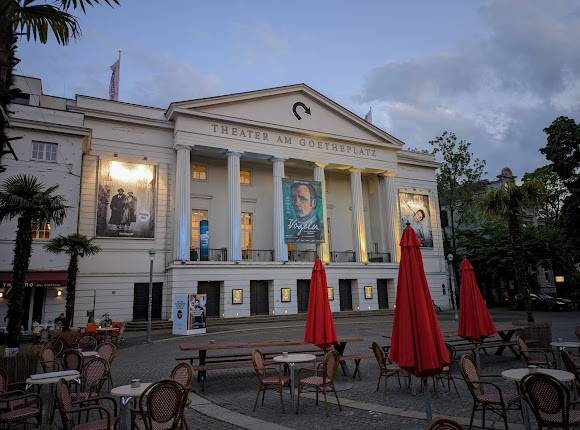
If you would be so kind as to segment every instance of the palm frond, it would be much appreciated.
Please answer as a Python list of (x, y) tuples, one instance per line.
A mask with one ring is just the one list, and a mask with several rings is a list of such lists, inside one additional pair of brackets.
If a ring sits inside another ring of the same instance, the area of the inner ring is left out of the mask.
[(81, 34), (78, 20), (72, 15), (65, 11), (53, 5), (46, 4), (36, 5), (30, 4), (35, 0), (22, 0), (18, 5), (12, 9), (11, 19), (15, 29), (19, 28), (21, 32), (25, 33), (28, 40), (39, 40), (42, 44), (46, 44), (48, 40), (49, 31), (53, 34), (56, 40), (60, 45), (64, 45), (68, 44), (71, 38), (78, 38)]
[(65, 253), (72, 256), (78, 256), (82, 257), (96, 254), (101, 251), (100, 247), (94, 244), (95, 238), (91, 238), (77, 233), (74, 233), (67, 236), (60, 235), (50, 241), (43, 247), (48, 251), (55, 254)]
[[(101, 4), (101, 0), (60, 0), (60, 8), (63, 10), (77, 9), (80, 8), (86, 14), (86, 7), (93, 7), (97, 5)], [(114, 4), (119, 4), (119, 0), (103, 0), (102, 2), (107, 4), (108, 6), (113, 7)]]

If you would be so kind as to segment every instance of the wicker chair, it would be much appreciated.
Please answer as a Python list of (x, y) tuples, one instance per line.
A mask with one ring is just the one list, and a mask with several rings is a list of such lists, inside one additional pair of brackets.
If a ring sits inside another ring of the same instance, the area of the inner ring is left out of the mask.
[(111, 334), (111, 342), (118, 346), (122, 339), (124, 332), (125, 328), (125, 324), (123, 322), (113, 321), (111, 325), (112, 328), (117, 328), (120, 330), (112, 331)]
[(516, 340), (520, 355), (524, 360), (528, 366), (533, 365), (540, 367), (549, 368), (556, 368), (556, 362), (554, 354), (552, 350), (548, 350), (539, 348), (529, 348), (527, 345), (525, 340), (521, 337), (517, 336)]
[[(117, 347), (113, 343), (109, 342), (103, 342), (95, 349), (100, 357), (106, 360), (109, 366), (109, 371), (112, 366), (112, 363), (115, 357)], [(110, 370), (107, 381), (109, 389), (113, 387), (112, 374)]]
[(26, 423), (31, 419), (35, 419), (39, 427), (42, 419), (42, 400), (38, 394), (26, 393), (20, 390), (10, 390), (10, 387), (17, 384), (9, 384), (6, 372), (0, 368), (0, 428), (12, 428), (15, 424), (22, 423)]
[(90, 335), (84, 335), (79, 339), (78, 343), (78, 347), (81, 351), (85, 352), (86, 351), (96, 351), (97, 345), (97, 340), (94, 336)]
[(377, 382), (376, 391), (378, 392), (382, 378), (385, 377), (384, 390), (384, 394), (387, 395), (387, 387), (388, 377), (396, 376), (398, 381), (399, 387), (402, 388), (400, 376), (401, 369), (397, 366), (392, 364), (384, 353), (381, 347), (376, 342), (372, 342), (372, 349), (378, 365), (380, 370), (379, 377)]
[(181, 384), (188, 393), (192, 390), (193, 376), (193, 370), (190, 364), (186, 363), (178, 363), (172, 370), (170, 374), (169, 379), (173, 380)]
[(138, 412), (132, 415), (131, 428), (139, 430), (148, 429), (180, 430), (185, 423), (184, 416), (184, 409), (188, 393), (180, 383), (172, 380), (163, 380), (149, 386), (141, 395), (138, 400)]
[(580, 410), (573, 409), (576, 405), (580, 405), (580, 400), (572, 401), (568, 389), (556, 379), (548, 375), (540, 373), (531, 373), (522, 379), (521, 384), (523, 393), (538, 423), (538, 429), (547, 428), (560, 428), (569, 429), (580, 425)]
[[(60, 412), (62, 428), (65, 430), (97, 429), (102, 430), (112, 430), (116, 428), (117, 414), (117, 404), (115, 399), (111, 397), (102, 397), (92, 398), (90, 402), (81, 400), (73, 400), (68, 383), (62, 378), (57, 384), (57, 399), (58, 407)], [(100, 404), (104, 399), (111, 403), (113, 412)], [(95, 411), (99, 412), (99, 420), (91, 420), (90, 411)], [(85, 422), (81, 421), (84, 414)], [(103, 419), (103, 412), (105, 417)]]
[(71, 349), (64, 351), (62, 358), (62, 366), (64, 370), (76, 370), (80, 372), (83, 364), (83, 355), (76, 349)]
[(53, 372), (59, 370), (59, 365), (56, 352), (51, 346), (45, 345), (41, 351), (40, 356), (40, 361), (43, 372)]
[(442, 418), (438, 418), (433, 421), (426, 430), (464, 430), (464, 428), (458, 423), (450, 419)]
[(446, 379), (448, 391), (449, 393), (451, 390), (451, 383), (453, 385), (458, 396), (459, 396), (459, 392), (457, 387), (452, 373), (454, 368), (454, 365), (456, 361), (457, 355), (455, 347), (449, 344), (446, 344), (451, 362), (450, 362), (449, 366), (444, 367), (441, 371), (439, 375), (436, 375), (441, 382), (443, 386)]
[[(298, 396), (297, 400), (296, 413), (299, 414), (300, 399), (300, 395), (303, 389), (314, 389), (316, 392), (316, 404), (318, 405), (319, 392), (322, 391), (324, 397), (326, 414), (328, 417), (328, 409), (327, 392), (330, 388), (334, 392), (340, 412), (342, 410), (334, 383), (336, 373), (340, 360), (339, 352), (332, 350), (327, 352), (322, 363), (322, 369), (313, 369), (303, 368), (298, 370)], [(313, 375), (302, 378), (301, 375), (304, 372), (313, 372)]]
[[(254, 368), (258, 382), (256, 398), (254, 404), (253, 410), (255, 413), (260, 393), (262, 394), (262, 406), (264, 405), (265, 393), (268, 390), (278, 391), (280, 395), (280, 400), (282, 412), (285, 413), (283, 398), (283, 391), (284, 387), (290, 387), (290, 377), (281, 374), (279, 365), (266, 365), (263, 355), (259, 350), (255, 350), (252, 357)], [(273, 376), (268, 376), (268, 374), (273, 374)]]
[(572, 359), (569, 353), (565, 349), (561, 349), (561, 354), (562, 362), (567, 371), (571, 373), (575, 376), (574, 382), (576, 389), (577, 393), (580, 394), (580, 369)]
[(491, 382), (484, 382), (480, 379), (487, 377), (480, 375), (479, 370), (473, 357), (468, 354), (464, 354), (460, 360), (460, 370), (473, 399), (473, 406), (471, 414), (469, 428), (472, 428), (474, 416), (477, 410), (482, 410), (482, 427), (485, 427), (486, 410), (498, 415), (503, 419), (505, 428), (507, 430), (508, 426), (507, 415), (509, 411), (518, 410), (522, 415), (521, 395), (514, 393), (504, 393), (499, 386)]

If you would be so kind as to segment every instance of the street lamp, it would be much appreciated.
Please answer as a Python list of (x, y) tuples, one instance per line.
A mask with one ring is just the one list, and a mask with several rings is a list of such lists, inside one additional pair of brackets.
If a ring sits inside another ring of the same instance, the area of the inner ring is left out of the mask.
[(449, 293), (450, 297), (451, 305), (454, 311), (454, 318), (456, 322), (458, 320), (457, 309), (455, 303), (456, 295), (453, 286), (453, 268), (452, 263), (454, 258), (452, 253), (447, 255), (448, 266), (449, 288)]
[(156, 252), (156, 249), (149, 249), (148, 253), (150, 260), (150, 269), (148, 299), (148, 303), (147, 326), (147, 343), (151, 343), (152, 322), (151, 317), (152, 319), (152, 291), (153, 285), (152, 281), (153, 271), (153, 264)]

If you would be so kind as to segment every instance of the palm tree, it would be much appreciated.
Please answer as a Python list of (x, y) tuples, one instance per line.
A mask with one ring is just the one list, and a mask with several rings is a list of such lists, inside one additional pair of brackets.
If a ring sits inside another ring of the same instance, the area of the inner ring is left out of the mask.
[(58, 44), (67, 45), (71, 39), (77, 39), (80, 35), (80, 29), (77, 19), (68, 11), (81, 9), (85, 13), (87, 6), (93, 6), (102, 2), (109, 5), (118, 4), (118, 0), (55, 0), (52, 5), (43, 0), (1, 0), (0, 5), (0, 162), (5, 147), (9, 142), (5, 132), (8, 122), (7, 106), (19, 91), (12, 88), (14, 67), (20, 62), (15, 56), (19, 34), (25, 36), (29, 40), (39, 41), (43, 44), (47, 44), (49, 33), (54, 36)]
[(66, 307), (66, 312), (64, 328), (66, 331), (71, 327), (74, 317), (74, 310), (76, 287), (76, 279), (78, 271), (78, 259), (87, 256), (94, 255), (100, 252), (101, 248), (94, 244), (94, 238), (88, 238), (87, 236), (76, 233), (65, 236), (60, 235), (56, 238), (51, 240), (45, 245), (45, 249), (55, 254), (59, 254), (64, 253), (70, 256), (68, 271)]
[(7, 346), (11, 348), (17, 347), (23, 313), (24, 290), (25, 276), (28, 269), (31, 255), (32, 233), (32, 222), (46, 222), (52, 225), (61, 225), (65, 217), (67, 208), (64, 196), (54, 194), (58, 186), (46, 187), (33, 176), (25, 175), (18, 175), (6, 179), (0, 186), (0, 222), (18, 218), (14, 253), (12, 286), (8, 295), (9, 302), (8, 309), (8, 329)]
[(482, 199), (482, 207), (487, 214), (504, 219), (507, 223), (513, 256), (514, 272), (516, 287), (524, 299), (528, 322), (534, 322), (534, 318), (531, 305), (529, 285), (527, 275), (527, 267), (524, 257), (524, 250), (522, 241), (523, 219), (526, 210), (536, 207), (541, 191), (541, 185), (536, 181), (528, 181), (519, 186), (515, 184), (507, 184), (503, 187), (499, 189), (490, 189)]

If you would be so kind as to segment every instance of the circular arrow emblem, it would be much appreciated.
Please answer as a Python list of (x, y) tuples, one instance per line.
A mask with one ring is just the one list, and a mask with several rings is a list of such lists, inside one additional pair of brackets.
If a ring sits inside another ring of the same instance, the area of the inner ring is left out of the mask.
[(298, 107), (302, 107), (304, 111), (305, 114), (311, 115), (311, 111), (309, 107), (308, 107), (302, 102), (296, 102), (293, 104), (292, 111), (295, 117), (299, 120), (303, 119), (302, 118), (297, 111), (298, 109)]

